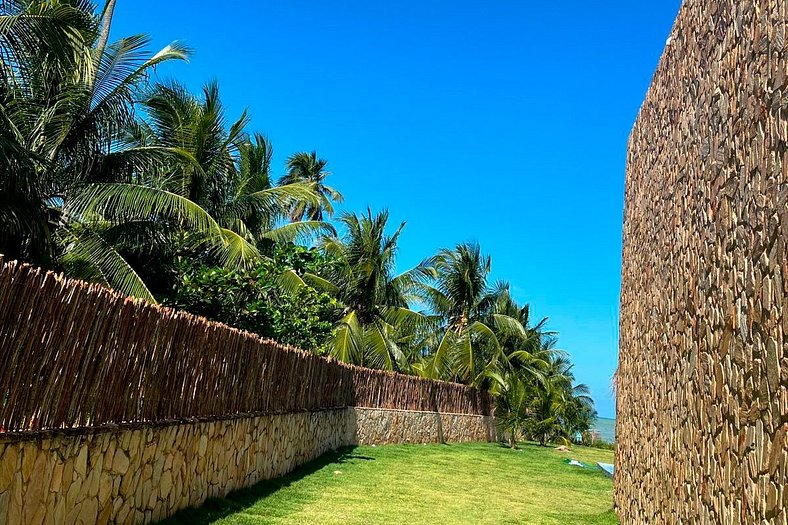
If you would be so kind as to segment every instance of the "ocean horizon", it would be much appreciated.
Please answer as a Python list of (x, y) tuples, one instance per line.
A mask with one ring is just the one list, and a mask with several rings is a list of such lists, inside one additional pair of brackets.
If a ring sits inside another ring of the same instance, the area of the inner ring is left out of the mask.
[(611, 443), (615, 443), (615, 418), (609, 418), (597, 417), (592, 426), (592, 430), (598, 431), (602, 439), (606, 442)]

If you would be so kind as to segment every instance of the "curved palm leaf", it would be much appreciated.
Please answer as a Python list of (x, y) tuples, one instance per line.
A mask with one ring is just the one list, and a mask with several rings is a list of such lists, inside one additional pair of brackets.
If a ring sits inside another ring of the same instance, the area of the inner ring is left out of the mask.
[(126, 295), (140, 298), (156, 304), (155, 299), (140, 277), (119, 253), (97, 233), (87, 228), (81, 227), (77, 229), (71, 229), (68, 234), (69, 239), (61, 262), (69, 269), (72, 276), (92, 281), (97, 281)]
[(263, 238), (282, 243), (314, 238), (319, 235), (335, 235), (336, 232), (333, 226), (329, 223), (321, 221), (299, 221), (281, 225), (273, 228), (260, 235)]
[(212, 243), (211, 251), (225, 267), (250, 269), (254, 264), (260, 260), (261, 255), (253, 243), (251, 243), (242, 235), (231, 229), (225, 228), (221, 228), (221, 234), (222, 242)]
[(86, 185), (74, 198), (68, 201), (64, 209), (67, 214), (84, 218), (96, 216), (112, 222), (135, 220), (143, 220), (159, 217), (172, 219), (193, 231), (208, 237), (222, 237), (222, 230), (213, 217), (202, 208), (187, 198), (168, 191), (139, 185), (120, 183)]
[(352, 311), (346, 314), (338, 323), (335, 332), (333, 344), (330, 350), (330, 354), (337, 359), (344, 362), (353, 363), (357, 363), (361, 361), (363, 356), (364, 336), (364, 332), (359, 322), (356, 312)]

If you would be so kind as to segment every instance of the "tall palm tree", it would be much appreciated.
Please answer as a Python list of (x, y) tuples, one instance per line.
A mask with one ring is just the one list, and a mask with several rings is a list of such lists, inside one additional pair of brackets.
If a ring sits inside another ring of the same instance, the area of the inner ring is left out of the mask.
[(551, 441), (569, 441), (588, 429), (596, 415), (588, 387), (583, 384), (575, 384), (570, 361), (565, 353), (554, 349), (555, 338), (549, 337), (543, 340), (543, 350), (537, 353), (544, 357), (536, 365), (540, 372), (536, 374), (525, 374), (520, 370), (513, 369), (505, 373), (498, 397), (496, 415), (509, 440), (510, 446), (514, 449), (518, 439), (529, 438), (537, 440), (542, 446)]
[(527, 383), (518, 374), (510, 373), (504, 376), (496, 401), (496, 419), (509, 443), (511, 449), (516, 448), (518, 440), (523, 438), (525, 429), (531, 413), (530, 409), (532, 401)]
[(325, 179), (331, 174), (326, 169), (327, 161), (317, 157), (316, 151), (310, 153), (302, 152), (291, 155), (287, 161), (287, 173), (279, 183), (283, 184), (303, 183), (308, 185), (319, 198), (319, 203), (298, 202), (292, 207), (290, 216), (292, 221), (298, 221), (307, 219), (317, 221), (323, 220), (324, 216), (332, 217), (334, 213), (333, 203), (340, 203), (344, 200), (342, 194), (332, 187), (325, 184)]
[(124, 181), (129, 173), (174, 152), (159, 148), (141, 148), (126, 141), (126, 131), (135, 121), (133, 98), (154, 68), (163, 62), (186, 59), (189, 51), (175, 42), (152, 56), (146, 50), (149, 40), (145, 35), (134, 35), (108, 44), (114, 1), (108, 2), (100, 15), (96, 15), (92, 3), (82, 0), (68, 2), (7, 0), (0, 4), (0, 150), (4, 156), (0, 176), (0, 250), (10, 256), (27, 260), (49, 267), (57, 266), (64, 251), (82, 262), (81, 267), (99, 280), (135, 295), (151, 297), (146, 288), (97, 227), (86, 216), (66, 211), (69, 204), (88, 184)]
[[(584, 384), (576, 384), (572, 370), (573, 366), (564, 352), (552, 351), (547, 359), (542, 375), (537, 378), (530, 378), (524, 382), (530, 402), (527, 406), (524, 430), (542, 445), (555, 440), (569, 441), (588, 429), (596, 415), (589, 388)], [(546, 344), (551, 347), (554, 340), (550, 340)]]
[[(529, 305), (520, 306), (511, 296), (508, 283), (498, 283), (495, 298), (489, 310), (486, 314), (484, 322), (489, 326), (493, 327), (501, 347), (502, 356), (501, 363), (504, 372), (512, 371), (522, 376), (530, 376), (537, 379), (541, 378), (544, 370), (549, 366), (550, 360), (557, 351), (553, 348), (558, 338), (556, 332), (545, 329), (548, 319), (544, 317), (534, 324), (531, 324), (531, 311)], [(523, 330), (516, 329), (512, 330), (507, 328), (512, 319), (519, 324)], [(492, 385), (492, 391), (499, 385)]]
[[(263, 249), (272, 242), (292, 242), (298, 239), (311, 239), (320, 234), (336, 235), (336, 231), (330, 224), (320, 219), (307, 218), (293, 221), (289, 214), (296, 203), (317, 207), (322, 198), (313, 185), (301, 182), (290, 182), (280, 181), (276, 185), (271, 170), (271, 162), (273, 151), (270, 140), (256, 132), (253, 137), (245, 141), (239, 146), (236, 176), (232, 185), (233, 191), (227, 207), (222, 212), (229, 225), (241, 223), (239, 233), (245, 231), (255, 242), (258, 248)], [(272, 199), (266, 202), (262, 199), (267, 195)]]
[[(434, 269), (436, 277), (433, 285), (421, 287), (422, 299), (442, 321), (442, 327), (433, 340), (427, 356), (415, 368), (421, 376), (461, 381), (477, 386), (489, 387), (492, 381), (497, 379), (508, 356), (502, 343), (508, 340), (528, 340), (528, 334), (518, 318), (512, 317), (508, 311), (496, 311), (496, 305), (501, 305), (503, 296), (508, 296), (508, 286), (502, 282), (490, 287), (488, 280), (491, 264), (490, 257), (482, 254), (479, 245), (475, 243), (459, 244), (454, 250), (443, 249), (428, 262)], [(527, 349), (523, 347), (518, 349), (524, 358)]]
[(344, 305), (341, 317), (337, 322), (331, 354), (339, 360), (369, 367), (403, 371), (409, 368), (408, 355), (417, 335), (432, 319), (410, 308), (409, 304), (416, 298), (415, 291), (432, 274), (430, 268), (423, 264), (398, 275), (394, 274), (398, 239), (404, 227), (404, 222), (390, 235), (386, 233), (389, 212), (385, 211), (374, 215), (368, 209), (366, 215), (344, 214), (339, 219), (345, 231), (342, 237), (324, 236), (319, 245), (334, 263), (326, 267), (320, 276), (305, 274), (302, 279), (310, 284), (333, 294)]
[(565, 352), (554, 352), (549, 360), (549, 366), (545, 375), (545, 383), (558, 392), (558, 411), (564, 433), (570, 438), (580, 432), (587, 430), (595, 417), (594, 403), (588, 385), (576, 383), (573, 370), (574, 366)]
[[(300, 183), (278, 186), (271, 186), (270, 165), (272, 150), (269, 142), (260, 133), (251, 138), (243, 131), (249, 120), (245, 112), (228, 126), (216, 83), (206, 84), (199, 99), (176, 82), (153, 85), (140, 102), (147, 120), (138, 122), (129, 134), (142, 147), (164, 148), (180, 153), (146, 170), (133, 173), (131, 184), (106, 184), (92, 190), (89, 203), (79, 210), (88, 211), (118, 226), (127, 228), (132, 224), (156, 222), (171, 234), (163, 260), (171, 260), (175, 254), (208, 254), (222, 264), (234, 267), (249, 267), (261, 258), (260, 249), (269, 243), (295, 240), (299, 235), (333, 230), (328, 224), (317, 221), (282, 224), (294, 202), (318, 203), (318, 198), (306, 184)], [(165, 205), (169, 201), (183, 203), (206, 222), (204, 226), (185, 231), (172, 221)], [(117, 213), (119, 203), (156, 202), (158, 207), (141, 208), (145, 214)], [(143, 247), (152, 245), (145, 241)]]

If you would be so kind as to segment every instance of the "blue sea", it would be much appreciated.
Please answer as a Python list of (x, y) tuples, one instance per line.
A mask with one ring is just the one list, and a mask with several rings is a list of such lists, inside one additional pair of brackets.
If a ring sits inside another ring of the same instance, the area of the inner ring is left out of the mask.
[(600, 434), (603, 441), (610, 443), (615, 443), (615, 419), (605, 418), (597, 418), (592, 426), (592, 430), (597, 430)]

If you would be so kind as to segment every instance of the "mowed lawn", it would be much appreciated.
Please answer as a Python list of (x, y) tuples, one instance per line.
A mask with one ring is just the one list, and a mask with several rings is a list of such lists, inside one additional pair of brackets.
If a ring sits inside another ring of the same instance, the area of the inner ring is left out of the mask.
[[(454, 445), (405, 445), (350, 448), (327, 454), (285, 477), (260, 483), (254, 487), (233, 493), (226, 499), (210, 500), (200, 509), (189, 509), (164, 522), (169, 525), (185, 525), (214, 523), (224, 525), (367, 524), (428, 524), (443, 525), (466, 524), (506, 524), (605, 525), (618, 523), (612, 508), (612, 483), (596, 466), (597, 461), (612, 463), (613, 455), (610, 451), (576, 447), (569, 453), (529, 444), (523, 445), (520, 450), (511, 450), (499, 444), (460, 444)], [(562, 461), (567, 458), (576, 459), (590, 466), (585, 469), (568, 465)]]

